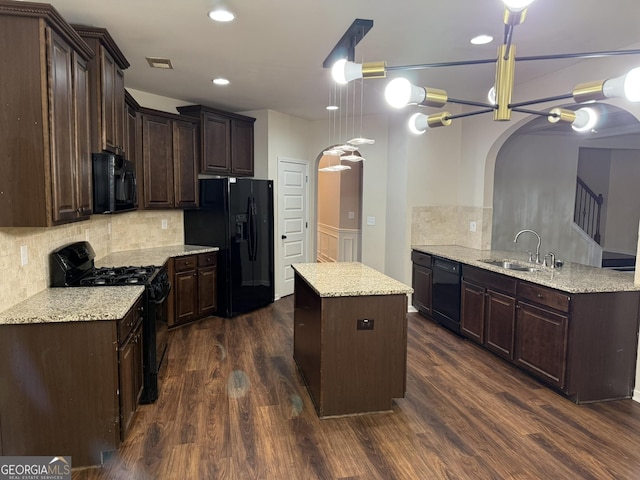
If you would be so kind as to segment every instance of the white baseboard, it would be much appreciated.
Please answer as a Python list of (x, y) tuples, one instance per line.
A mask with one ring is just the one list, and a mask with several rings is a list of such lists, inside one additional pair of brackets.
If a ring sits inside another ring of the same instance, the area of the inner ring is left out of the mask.
[(632, 400), (637, 402), (640, 403), (640, 390), (636, 389), (634, 389), (633, 393)]
[(415, 313), (419, 311), (414, 307), (415, 306), (410, 305), (408, 307), (408, 312), (411, 313)]

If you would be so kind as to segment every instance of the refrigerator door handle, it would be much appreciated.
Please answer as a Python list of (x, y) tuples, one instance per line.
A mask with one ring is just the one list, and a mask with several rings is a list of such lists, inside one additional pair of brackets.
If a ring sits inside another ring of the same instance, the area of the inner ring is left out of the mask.
[(250, 225), (250, 241), (252, 246), (251, 248), (252, 252), (251, 256), (251, 260), (254, 261), (257, 259), (257, 240), (258, 242), (257, 234), (258, 236), (256, 221), (256, 210), (257, 210), (254, 196), (251, 199)]

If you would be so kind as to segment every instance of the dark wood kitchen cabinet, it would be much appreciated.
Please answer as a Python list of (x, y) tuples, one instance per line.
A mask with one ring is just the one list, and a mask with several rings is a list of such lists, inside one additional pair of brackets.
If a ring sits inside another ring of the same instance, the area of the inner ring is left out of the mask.
[(143, 312), (142, 303), (140, 299), (123, 319), (119, 321), (118, 330), (118, 336), (119, 346), (118, 350), (119, 384), (120, 426), (120, 439), (124, 441), (138, 407), (143, 389), (143, 338), (142, 334), (143, 324)]
[(127, 156), (125, 128), (126, 124), (124, 71), (130, 65), (107, 30), (103, 28), (74, 25), (72, 26), (96, 54), (89, 64), (91, 123), (91, 148), (92, 152), (108, 151), (114, 153)]
[(431, 255), (430, 255), (413, 250), (411, 255), (412, 261), (412, 287), (414, 290), (412, 298), (412, 305), (421, 313), (430, 317), (432, 314), (432, 278), (433, 274), (431, 269), (432, 261)]
[(513, 360), (514, 342), (514, 331), (516, 312), (516, 279), (464, 265), (461, 289), (461, 334), (491, 350), (495, 353), (509, 360)]
[(61, 450), (73, 457), (73, 467), (100, 465), (105, 454), (118, 450), (121, 440), (125, 438), (136, 410), (142, 384), (141, 322), (143, 314), (140, 297), (122, 319), (37, 323), (0, 324), (0, 349), (7, 361), (0, 362), (0, 442), (3, 455), (40, 455)]
[(125, 126), (125, 150), (127, 158), (135, 165), (137, 181), (137, 194), (135, 198), (135, 205), (138, 206), (139, 199), (143, 198), (143, 194), (142, 190), (143, 186), (143, 170), (141, 148), (141, 117), (138, 113), (140, 107), (136, 100), (125, 90), (125, 105), (126, 109)]
[(0, 181), (0, 227), (36, 227), (51, 226), (88, 219), (91, 213), (91, 166), (89, 130), (89, 79), (87, 63), (93, 56), (93, 52), (77, 33), (63, 20), (55, 9), (49, 5), (12, 2), (0, 2), (0, 64), (11, 67), (4, 68), (0, 85), (0, 143), (3, 147), (0, 157), (4, 172)]
[(228, 112), (201, 105), (192, 105), (177, 108), (181, 115), (192, 117), (199, 120), (200, 148), (200, 173), (239, 176), (254, 176), (254, 126), (255, 118)]
[(217, 310), (217, 252), (209, 252), (200, 254), (188, 255), (172, 258), (169, 263), (169, 274), (173, 279), (173, 287), (168, 304), (168, 323), (169, 327), (180, 325), (208, 316)]
[(197, 140), (197, 124), (195, 120), (186, 120), (179, 116), (147, 109), (141, 109), (142, 160), (143, 170), (143, 187), (144, 208), (150, 209), (157, 208), (192, 208), (197, 206), (197, 164), (199, 159)]
[(569, 335), (569, 310), (571, 297), (560, 292), (539, 286), (522, 282), (519, 286), (518, 292), (519, 296), (515, 336), (516, 348), (516, 355), (515, 360), (518, 365), (550, 384), (561, 389), (565, 387), (565, 383), (568, 359), (567, 354)]

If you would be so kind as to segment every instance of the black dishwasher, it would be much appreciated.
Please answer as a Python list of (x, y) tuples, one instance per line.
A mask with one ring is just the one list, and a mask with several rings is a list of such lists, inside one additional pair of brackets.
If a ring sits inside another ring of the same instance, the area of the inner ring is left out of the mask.
[(433, 319), (445, 327), (457, 333), (460, 332), (461, 273), (461, 265), (457, 262), (436, 257), (434, 257), (432, 269), (433, 269), (432, 290), (432, 313)]

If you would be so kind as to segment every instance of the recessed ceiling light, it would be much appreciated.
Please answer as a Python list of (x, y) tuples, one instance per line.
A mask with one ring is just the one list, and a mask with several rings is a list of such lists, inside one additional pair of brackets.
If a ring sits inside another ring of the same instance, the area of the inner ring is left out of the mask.
[(169, 69), (173, 69), (173, 67), (170, 59), (166, 58), (156, 57), (146, 57), (146, 59), (149, 64), (152, 68)]
[(214, 84), (219, 85), (227, 85), (231, 82), (228, 79), (220, 77), (219, 77), (212, 80)]
[(489, 35), (482, 34), (475, 37), (470, 40), (471, 43), (475, 45), (482, 45), (487, 44), (493, 41), (493, 37)]
[(326, 107), (326, 109), (331, 111), (334, 110), (338, 110), (339, 107), (335, 105), (330, 105)]
[(210, 11), (207, 15), (213, 20), (219, 22), (229, 22), (235, 20), (235, 14), (227, 10), (222, 8), (218, 8)]

